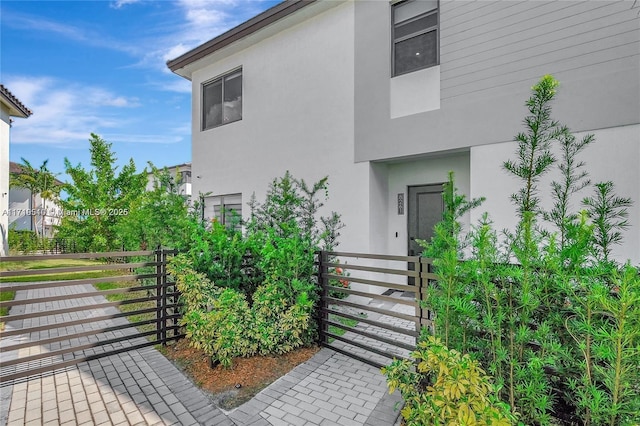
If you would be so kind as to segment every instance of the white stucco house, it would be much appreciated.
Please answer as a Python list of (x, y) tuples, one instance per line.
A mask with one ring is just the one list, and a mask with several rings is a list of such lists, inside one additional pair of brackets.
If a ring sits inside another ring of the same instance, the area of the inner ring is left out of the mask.
[(9, 156), (10, 130), (12, 121), (12, 117), (27, 118), (33, 113), (3, 85), (0, 84), (0, 256), (6, 255), (8, 251), (9, 201), (9, 185), (10, 165)]
[[(193, 194), (211, 192), (210, 205), (232, 205), (246, 216), (248, 199), (254, 191), (261, 200), (270, 181), (290, 170), (294, 176), (310, 181), (329, 175), (331, 196), (326, 208), (340, 212), (347, 227), (342, 230), (341, 250), (404, 255), (417, 252), (413, 238), (428, 238), (442, 211), (441, 188), (449, 170), (455, 171), (458, 189), (469, 197), (486, 196), (486, 203), (466, 220), (474, 224), (484, 210), (489, 212), (498, 230), (517, 223), (510, 197), (519, 184), (500, 168), (503, 161), (516, 156), (514, 137), (521, 129), (531, 88), (544, 74), (552, 74), (561, 84), (553, 115), (577, 134), (594, 133), (596, 141), (580, 158), (588, 164), (592, 182), (614, 180), (618, 194), (636, 200), (629, 212), (630, 227), (623, 245), (616, 248), (616, 257), (640, 263), (640, 19), (633, 1), (580, 1), (348, 0), (287, 0), (171, 61), (167, 67), (192, 83), (192, 150)], [(573, 202), (590, 194), (585, 189)]]
[[(177, 165), (169, 166), (160, 169), (165, 170), (173, 177), (179, 180), (180, 184), (177, 190), (178, 194), (185, 196), (186, 200), (190, 200), (191, 194), (191, 184), (192, 180), (191, 171), (191, 163), (185, 163)], [(149, 171), (146, 189), (148, 191), (153, 190), (156, 180), (153, 173)]]
[[(55, 226), (60, 224), (62, 216), (62, 209), (56, 201), (43, 198), (41, 194), (32, 194), (29, 189), (9, 186), (9, 206), (8, 211), (9, 225), (9, 229), (34, 231), (39, 235), (46, 237), (53, 237), (55, 232)], [(10, 162), (10, 174), (17, 175), (23, 173), (23, 167), (19, 164), (14, 162)], [(63, 185), (61, 181), (56, 179), (50, 184), (58, 186)]]

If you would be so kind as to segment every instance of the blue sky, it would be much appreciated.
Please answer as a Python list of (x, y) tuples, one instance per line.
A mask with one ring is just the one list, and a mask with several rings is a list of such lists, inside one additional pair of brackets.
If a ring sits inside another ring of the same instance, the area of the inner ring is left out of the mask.
[(48, 167), (64, 181), (64, 159), (89, 167), (89, 133), (96, 133), (112, 144), (120, 165), (132, 158), (140, 170), (150, 161), (160, 167), (191, 161), (190, 109), (191, 105), (190, 82), (170, 72), (166, 66), (166, 62), (280, 2), (272, 0), (177, 0), (49, 1), (1, 0), (0, 5), (0, 81), (32, 111), (33, 115), (26, 119), (15, 119), (11, 132), (10, 159), (19, 163), (22, 156), (37, 168), (48, 158)]

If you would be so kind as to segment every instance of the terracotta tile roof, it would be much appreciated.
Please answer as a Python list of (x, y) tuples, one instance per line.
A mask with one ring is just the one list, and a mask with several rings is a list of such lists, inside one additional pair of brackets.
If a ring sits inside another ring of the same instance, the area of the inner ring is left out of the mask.
[(6, 103), (8, 103), (11, 109), (11, 115), (26, 118), (32, 115), (32, 111), (28, 108), (16, 97), (7, 89), (4, 85), (0, 84), (0, 95)]
[[(10, 162), (10, 165), (9, 170), (11, 174), (21, 174), (23, 171), (23, 166), (18, 163), (12, 162)], [(58, 185), (62, 185), (64, 184), (61, 180), (55, 179), (55, 183)]]

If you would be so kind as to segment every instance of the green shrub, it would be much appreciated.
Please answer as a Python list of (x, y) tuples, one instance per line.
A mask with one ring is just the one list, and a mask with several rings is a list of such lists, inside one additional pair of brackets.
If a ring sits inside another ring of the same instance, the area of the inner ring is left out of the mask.
[[(522, 186), (511, 198), (518, 218), (515, 230), (505, 230), (500, 238), (487, 214), (466, 234), (460, 231), (462, 213), (478, 204), (475, 200), (468, 202), (456, 192), (452, 177), (444, 188), (445, 215), (430, 242), (423, 242), (426, 256), (434, 258), (434, 271), (439, 279), (429, 288), (425, 307), (435, 312), (433, 334), (443, 340), (446, 346), (477, 359), (495, 379), (501, 398), (518, 412), (520, 421), (534, 425), (556, 424), (562, 414), (565, 423), (610, 426), (640, 424), (640, 309), (640, 280), (637, 268), (617, 263), (611, 259), (612, 246), (621, 242), (624, 230), (628, 227), (627, 212), (632, 200), (615, 195), (612, 182), (595, 183), (593, 196), (582, 199), (583, 211), (571, 211), (571, 200), (591, 184), (584, 165), (577, 157), (595, 139), (590, 134), (579, 140), (551, 117), (551, 104), (559, 83), (550, 76), (545, 76), (532, 89), (532, 95), (526, 104), (531, 114), (524, 119), (525, 131), (516, 136), (517, 158), (502, 165)], [(561, 179), (551, 183), (552, 209), (544, 212), (540, 182), (556, 163)], [(553, 155), (553, 144), (558, 145), (559, 159)]]
[(290, 282), (291, 290), (296, 296), (292, 303), (276, 283), (268, 283), (258, 287), (253, 297), (253, 306), (249, 305), (244, 295), (236, 290), (213, 285), (204, 275), (192, 269), (186, 256), (180, 255), (175, 257), (168, 268), (169, 272), (176, 277), (177, 286), (181, 294), (185, 309), (181, 322), (192, 345), (226, 366), (230, 365), (234, 357), (244, 357), (259, 354), (285, 353), (313, 341), (313, 313), (314, 301), (309, 295), (315, 290), (312, 283), (296, 280)]
[(477, 361), (471, 359), (469, 355), (462, 355), (457, 351), (448, 349), (438, 338), (431, 336), (425, 341), (419, 342), (417, 349), (411, 355), (416, 364), (406, 360), (396, 360), (389, 366), (381, 370), (386, 375), (390, 393), (399, 389), (406, 404), (401, 412), (407, 426), (448, 425), (515, 425), (516, 417), (510, 410), (508, 405), (500, 401), (497, 390)]
[(317, 330), (315, 306), (318, 299), (318, 291), (315, 278), (314, 253), (321, 246), (328, 250), (336, 245), (342, 223), (336, 213), (324, 218), (317, 216), (321, 207), (320, 194), (326, 194), (327, 178), (322, 179), (310, 187), (302, 180), (296, 180), (287, 172), (284, 176), (271, 182), (264, 204), (259, 204), (253, 196), (251, 203), (251, 219), (245, 225), (246, 231), (244, 235), (238, 227), (226, 227), (214, 221), (209, 228), (203, 225), (192, 228), (192, 245), (188, 252), (175, 258), (168, 270), (175, 276), (185, 304), (185, 311), (182, 321), (193, 344), (224, 365), (229, 365), (234, 357), (288, 352), (301, 346), (311, 344), (317, 339)]

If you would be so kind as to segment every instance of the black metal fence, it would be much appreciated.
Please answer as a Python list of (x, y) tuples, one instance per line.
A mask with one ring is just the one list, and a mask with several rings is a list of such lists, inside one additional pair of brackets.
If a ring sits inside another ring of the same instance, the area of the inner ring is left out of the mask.
[[(0, 348), (2, 352), (0, 363), (0, 383), (10, 383), (14, 380), (63, 368), (79, 363), (131, 350), (168, 342), (183, 337), (178, 327), (179, 311), (178, 293), (175, 283), (168, 280), (166, 268), (168, 258), (177, 253), (173, 250), (16, 256), (1, 257), (0, 262), (17, 262), (14, 270), (0, 271), (0, 291), (15, 293), (13, 300), (0, 302), (0, 307), (9, 308), (9, 315), (0, 316)], [(27, 261), (48, 261), (54, 259), (97, 259), (99, 262), (78, 266), (66, 266), (41, 269), (25, 269), (19, 266)], [(86, 278), (72, 279), (75, 273), (82, 273)], [(29, 282), (22, 282), (27, 275)], [(98, 275), (88, 279), (86, 275)], [(33, 281), (42, 275), (42, 280)]]
[[(421, 326), (431, 327), (429, 312), (422, 307), (426, 287), (437, 277), (430, 272), (431, 259), (414, 256), (398, 256), (322, 251), (317, 253), (318, 279), (322, 291), (319, 324), (321, 344), (343, 354), (377, 367), (383, 367), (393, 358), (406, 359), (410, 351), (415, 349)], [(335, 293), (343, 293), (346, 297), (334, 297)], [(349, 288), (345, 288), (339, 283), (348, 283)], [(408, 285), (410, 277), (413, 284)]]

